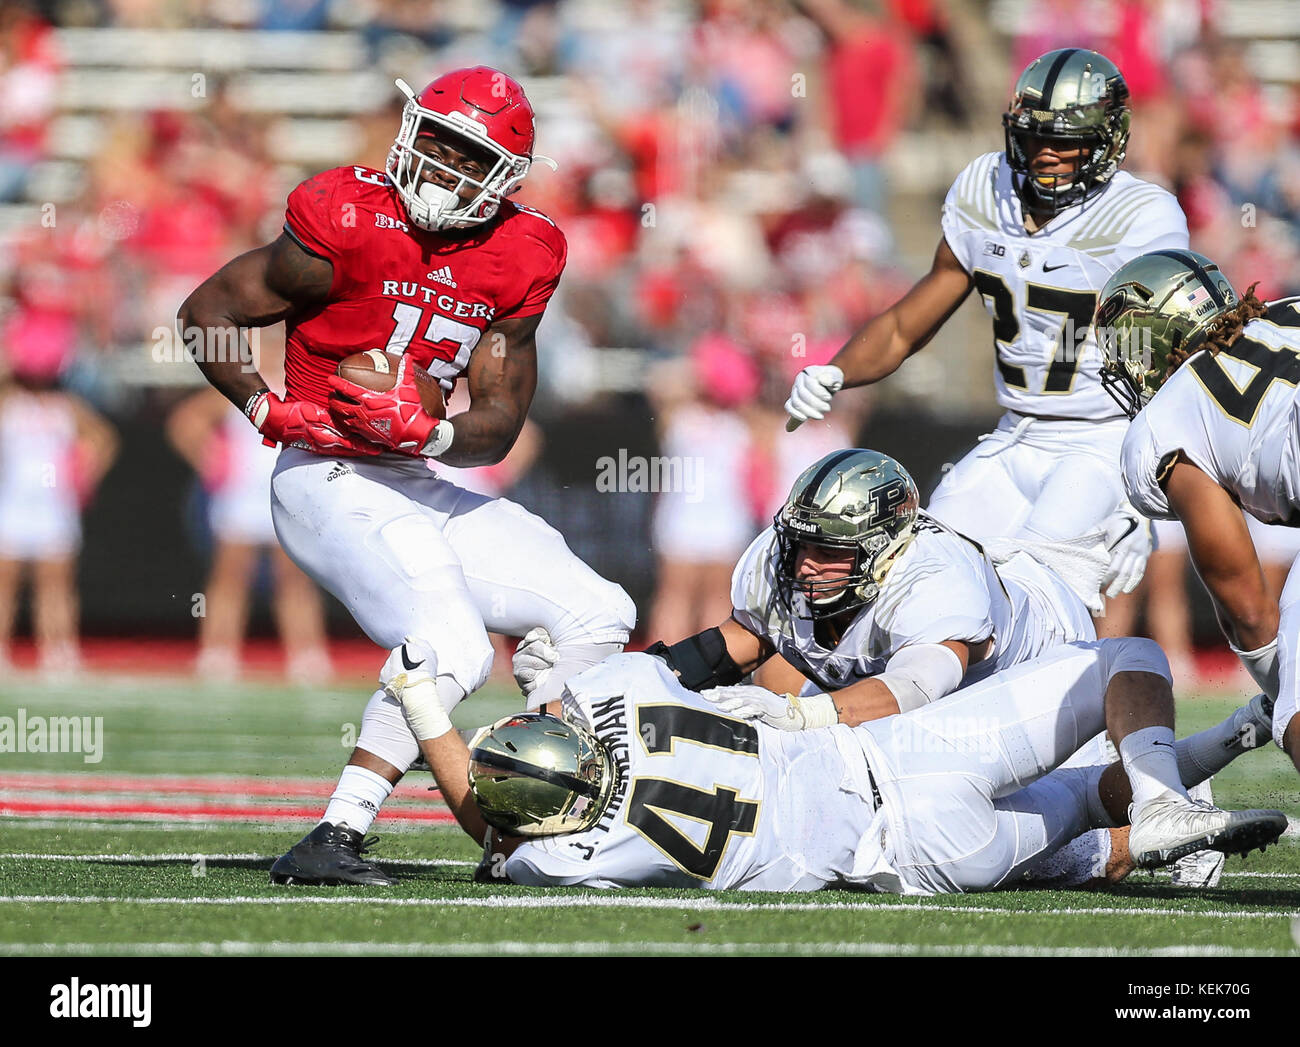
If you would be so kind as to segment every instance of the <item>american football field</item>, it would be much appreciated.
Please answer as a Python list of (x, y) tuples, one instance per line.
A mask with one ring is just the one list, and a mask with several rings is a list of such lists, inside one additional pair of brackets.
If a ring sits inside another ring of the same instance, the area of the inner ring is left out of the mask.
[[(272, 887), (266, 874), (270, 862), (315, 823), (352, 742), (364, 695), (358, 687), (300, 691), (269, 683), (202, 686), (188, 680), (116, 677), (86, 685), (5, 684), (4, 715), (103, 717), (99, 751), (90, 753), (6, 752), (0, 759), (0, 955), (348, 954), (659, 955), (1294, 955), (1300, 926), (1300, 820), (1278, 846), (1245, 861), (1233, 858), (1218, 889), (1195, 892), (1172, 890), (1167, 875), (1138, 874), (1113, 892), (1010, 891), (984, 895), (913, 899), (839, 891), (803, 895), (646, 891), (607, 893), (576, 889), (538, 890), (472, 883), (478, 849), (456, 829), (422, 773), (409, 775), (379, 820), (376, 860), (403, 879), (398, 887), (366, 890)], [(1237, 762), (1216, 780), (1216, 799), (1223, 805), (1278, 807), (1300, 819), (1300, 784), (1284, 757), (1271, 746)], [(1238, 699), (1220, 690), (1180, 701), (1180, 735), (1225, 716)], [(506, 689), (490, 687), (462, 708), (467, 719), (485, 722), (513, 707)]]

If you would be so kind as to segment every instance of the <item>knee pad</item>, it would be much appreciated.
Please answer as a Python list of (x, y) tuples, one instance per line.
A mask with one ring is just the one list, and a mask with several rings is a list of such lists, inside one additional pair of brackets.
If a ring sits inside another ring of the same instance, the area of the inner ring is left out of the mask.
[(621, 586), (612, 582), (608, 582), (609, 591), (605, 602), (608, 609), (609, 625), (606, 627), (612, 631), (621, 633), (621, 638), (611, 642), (626, 643), (636, 625), (637, 619), (637, 610), (634, 602)]
[(1106, 661), (1107, 671), (1105, 677), (1107, 682), (1119, 672), (1144, 672), (1162, 676), (1168, 683), (1173, 681), (1167, 658), (1161, 648), (1152, 640), (1136, 637), (1124, 637), (1100, 640)]
[(637, 612), (635, 604), (621, 586), (592, 573), (593, 578), (589, 583), (576, 587), (577, 591), (566, 597), (560, 614), (552, 621), (538, 621), (533, 623), (546, 627), (556, 647), (577, 644), (616, 644), (621, 647), (627, 643), (636, 624)]
[(494, 653), (490, 643), (483, 633), (482, 644), (466, 643), (463, 650), (439, 654), (438, 647), (421, 637), (409, 637), (391, 651), (380, 672), (379, 683), (384, 688), (399, 673), (421, 671), (434, 677), (439, 695), (448, 713), (464, 697), (480, 688), (490, 675)]

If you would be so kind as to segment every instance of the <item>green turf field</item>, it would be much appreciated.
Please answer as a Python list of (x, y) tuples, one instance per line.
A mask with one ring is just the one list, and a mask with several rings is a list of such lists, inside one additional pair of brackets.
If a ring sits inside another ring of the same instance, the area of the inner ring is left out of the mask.
[[(478, 850), (452, 826), (396, 827), (380, 818), (377, 858), (404, 881), (393, 889), (273, 888), (266, 879), (269, 862), (311, 825), (310, 821), (207, 823), (26, 816), (0, 818), (0, 955), (433, 953), (570, 954), (1185, 954), (1294, 954), (1293, 919), (1300, 915), (1300, 849), (1291, 836), (1264, 855), (1230, 859), (1223, 884), (1210, 892), (1176, 892), (1164, 876), (1139, 874), (1115, 892), (1012, 892), (915, 900), (848, 892), (780, 896), (731, 893), (548, 891), (473, 884), (470, 878)], [(0, 798), (5, 775), (193, 775), (320, 779), (319, 796), (295, 801), (315, 808), (324, 801), (350, 746), (365, 694), (347, 689), (308, 693), (252, 684), (202, 689), (187, 682), (106, 680), (89, 690), (4, 685), (0, 714), (103, 716), (104, 756), (92, 766), (76, 754), (0, 754)], [(1271, 747), (1239, 761), (1216, 780), (1216, 798), (1225, 805), (1276, 806), (1300, 818), (1300, 784), (1283, 756)], [(1180, 735), (1216, 721), (1236, 703), (1223, 696), (1181, 702)], [(466, 710), (484, 721), (510, 707), (510, 697), (498, 688)]]

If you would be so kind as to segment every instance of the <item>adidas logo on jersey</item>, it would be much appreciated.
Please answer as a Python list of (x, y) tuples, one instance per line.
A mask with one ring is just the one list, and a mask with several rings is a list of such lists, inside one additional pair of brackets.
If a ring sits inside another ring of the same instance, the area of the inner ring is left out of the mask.
[(343, 463), (336, 463), (324, 479), (328, 482), (335, 480), (342, 476), (355, 472), (350, 466)]
[(440, 269), (428, 272), (425, 277), (432, 281), (438, 282), (456, 289), (457, 285), (454, 279), (449, 264)]

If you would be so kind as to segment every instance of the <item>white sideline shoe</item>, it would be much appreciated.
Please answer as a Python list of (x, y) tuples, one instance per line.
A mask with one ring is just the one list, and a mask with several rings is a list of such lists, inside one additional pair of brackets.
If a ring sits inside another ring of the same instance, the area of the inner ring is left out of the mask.
[(1245, 854), (1257, 847), (1261, 849), (1277, 840), (1287, 827), (1286, 815), (1276, 810), (1225, 811), (1208, 804), (1175, 796), (1171, 796), (1151, 801), (1140, 809), (1130, 809), (1131, 829), (1128, 843), (1135, 863), (1141, 868), (1152, 868), (1169, 864), (1186, 855), (1209, 848), (1229, 854)]

